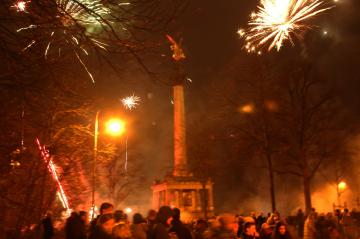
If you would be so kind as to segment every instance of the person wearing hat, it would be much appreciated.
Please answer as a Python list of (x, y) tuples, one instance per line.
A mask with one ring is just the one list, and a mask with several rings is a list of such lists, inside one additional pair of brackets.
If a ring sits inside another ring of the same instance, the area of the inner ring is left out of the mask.
[(152, 229), (149, 233), (149, 238), (147, 239), (170, 239), (169, 230), (171, 223), (173, 219), (173, 212), (170, 207), (166, 206), (162, 206), (159, 210), (157, 215), (156, 218), (154, 227)]

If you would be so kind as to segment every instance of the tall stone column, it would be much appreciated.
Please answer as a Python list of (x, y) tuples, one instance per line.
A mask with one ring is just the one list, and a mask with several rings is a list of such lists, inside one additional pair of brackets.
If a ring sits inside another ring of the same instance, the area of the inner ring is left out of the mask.
[(180, 177), (188, 176), (187, 167), (187, 163), (186, 140), (186, 128), (185, 115), (184, 92), (184, 88), (183, 84), (178, 84), (173, 87), (174, 109), (174, 165), (173, 176)]

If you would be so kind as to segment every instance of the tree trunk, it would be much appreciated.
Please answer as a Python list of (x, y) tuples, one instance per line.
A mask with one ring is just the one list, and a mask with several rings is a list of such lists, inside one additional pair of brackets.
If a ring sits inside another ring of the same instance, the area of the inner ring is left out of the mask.
[(275, 190), (274, 175), (272, 163), (272, 159), (270, 155), (267, 155), (268, 166), (269, 174), (270, 191), (271, 203), (272, 212), (274, 212), (276, 211), (276, 207)]
[(310, 214), (312, 208), (311, 195), (311, 181), (309, 177), (304, 177), (303, 182), (304, 198), (305, 202), (305, 206), (306, 214), (309, 215), (309, 212)]

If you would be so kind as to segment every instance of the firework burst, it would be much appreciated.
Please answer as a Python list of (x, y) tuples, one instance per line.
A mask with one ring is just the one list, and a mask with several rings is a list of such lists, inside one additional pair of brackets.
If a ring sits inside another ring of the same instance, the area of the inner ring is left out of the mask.
[(129, 96), (122, 99), (121, 100), (122, 103), (125, 108), (131, 110), (135, 108), (136, 108), (136, 106), (140, 103), (137, 103), (141, 100), (140, 97), (133, 95), (131, 96)]
[[(94, 31), (98, 26), (105, 28), (110, 23), (107, 18), (111, 13), (110, 9), (103, 5), (101, 0), (58, 0), (48, 1), (48, 0), (43, 3), (46, 9), (40, 8), (36, 5), (31, 5), (31, 1), (18, 1), (12, 6), (25, 14), (31, 18), (31, 24), (23, 26), (17, 29), (17, 33), (24, 34), (24, 38), (28, 38), (28, 34), (33, 37), (22, 50), (24, 52), (37, 45), (44, 47), (44, 58), (48, 60), (59, 58), (66, 53), (72, 53), (75, 58), (86, 72), (91, 80), (95, 83), (94, 78), (86, 64), (84, 58), (89, 55), (87, 48), (98, 48), (106, 52), (108, 45), (98, 38), (99, 32)], [(45, 15), (47, 20), (43, 21)]]
[(65, 25), (70, 25), (79, 24), (83, 26), (91, 25), (95, 24), (99, 24), (103, 21), (104, 16), (110, 13), (110, 10), (103, 5), (100, 0), (56, 0), (56, 4), (61, 18), (62, 23)]
[(14, 8), (19, 12), (28, 12), (26, 11), (27, 5), (30, 2), (28, 1), (19, 1), (17, 2), (11, 7)]
[(268, 52), (274, 48), (276, 48), (279, 52), (285, 41), (289, 41), (294, 46), (293, 36), (299, 36), (304, 31), (312, 27), (306, 21), (319, 14), (328, 10), (333, 7), (328, 5), (325, 1), (319, 0), (261, 0), (256, 12), (251, 14), (251, 19), (248, 24), (250, 29), (239, 29), (238, 34), (245, 39), (245, 49), (249, 52), (255, 52), (259, 54), (262, 52), (257, 49), (268, 45)]

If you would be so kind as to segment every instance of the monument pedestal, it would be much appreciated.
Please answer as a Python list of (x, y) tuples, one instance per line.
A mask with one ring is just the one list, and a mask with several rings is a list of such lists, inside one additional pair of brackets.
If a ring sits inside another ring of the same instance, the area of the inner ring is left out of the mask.
[(199, 218), (210, 217), (214, 215), (213, 194), (213, 184), (210, 179), (203, 183), (198, 180), (192, 176), (180, 177), (172, 176), (167, 176), (164, 180), (154, 182), (152, 187), (153, 193), (153, 207), (156, 211), (162, 206), (168, 206), (180, 209), (186, 215), (191, 215), (192, 219)]

